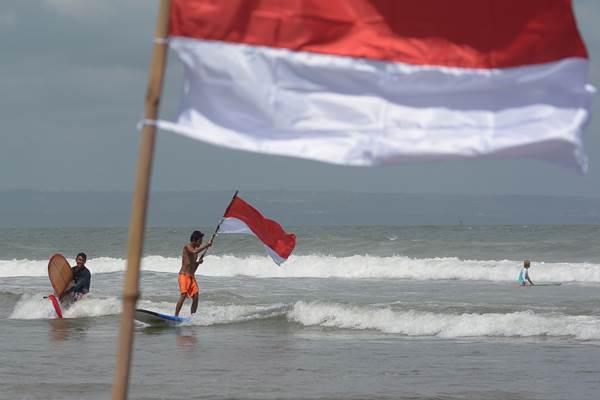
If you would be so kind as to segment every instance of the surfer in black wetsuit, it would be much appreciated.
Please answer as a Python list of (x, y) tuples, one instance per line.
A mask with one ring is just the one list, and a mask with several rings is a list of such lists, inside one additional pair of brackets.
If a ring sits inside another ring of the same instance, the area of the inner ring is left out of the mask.
[(76, 261), (77, 265), (71, 268), (73, 275), (73, 285), (64, 294), (71, 293), (75, 301), (80, 299), (89, 292), (90, 285), (91, 281), (91, 274), (85, 265), (87, 258), (86, 253), (80, 252), (82, 253), (77, 254)]

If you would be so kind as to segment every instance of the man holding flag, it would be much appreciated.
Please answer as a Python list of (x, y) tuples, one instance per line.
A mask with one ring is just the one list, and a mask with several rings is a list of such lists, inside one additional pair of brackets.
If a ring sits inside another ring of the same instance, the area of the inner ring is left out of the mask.
[(198, 306), (198, 297), (199, 289), (195, 277), (195, 273), (198, 267), (203, 261), (203, 255), (201, 253), (211, 247), (213, 238), (206, 244), (202, 246), (203, 233), (196, 230), (191, 235), (189, 243), (182, 247), (182, 265), (178, 277), (180, 296), (176, 306), (175, 316), (178, 316), (182, 306), (186, 298), (192, 299), (191, 314), (194, 315)]
[(262, 242), (268, 254), (278, 266), (288, 259), (295, 246), (295, 235), (285, 232), (279, 223), (264, 217), (253, 207), (238, 196), (236, 191), (220, 222), (208, 243), (202, 246), (203, 233), (195, 230), (190, 237), (190, 242), (183, 247), (182, 254), (182, 265), (178, 277), (180, 292), (180, 296), (176, 306), (175, 316), (179, 316), (181, 308), (186, 298), (192, 298), (191, 315), (195, 314), (198, 306), (198, 295), (199, 291), (197, 282), (195, 278), (195, 273), (199, 265), (203, 262), (203, 258), (218, 232), (223, 233), (237, 233), (254, 235)]

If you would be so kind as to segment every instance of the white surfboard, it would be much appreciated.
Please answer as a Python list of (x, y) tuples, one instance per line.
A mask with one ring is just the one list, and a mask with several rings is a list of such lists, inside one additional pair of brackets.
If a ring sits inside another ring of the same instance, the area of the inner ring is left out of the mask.
[(560, 282), (541, 282), (537, 283), (537, 282), (533, 284), (535, 285), (518, 285), (516, 286), (523, 287), (528, 287), (526, 288), (533, 287), (540, 287), (555, 286), (559, 286), (563, 284)]

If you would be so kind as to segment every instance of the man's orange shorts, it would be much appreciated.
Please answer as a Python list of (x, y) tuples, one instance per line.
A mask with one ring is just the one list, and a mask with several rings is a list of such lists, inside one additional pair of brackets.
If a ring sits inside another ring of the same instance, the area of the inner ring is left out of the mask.
[(199, 293), (199, 289), (195, 278), (193, 275), (189, 275), (179, 274), (178, 278), (180, 293), (185, 294), (190, 298)]

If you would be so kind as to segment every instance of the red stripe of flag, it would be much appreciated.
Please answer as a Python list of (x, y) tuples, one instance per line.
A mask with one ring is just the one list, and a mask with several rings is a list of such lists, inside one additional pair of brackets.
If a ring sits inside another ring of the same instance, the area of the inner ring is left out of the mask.
[(469, 68), (499, 68), (546, 63), (572, 57), (587, 58), (587, 52), (578, 32), (570, 0), (315, 0), (220, 0), (173, 0), (170, 22), (170, 35), (209, 40), (264, 46), (291, 50), (414, 64)]

